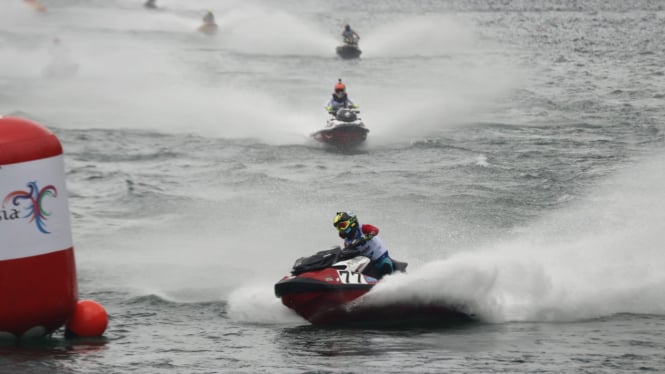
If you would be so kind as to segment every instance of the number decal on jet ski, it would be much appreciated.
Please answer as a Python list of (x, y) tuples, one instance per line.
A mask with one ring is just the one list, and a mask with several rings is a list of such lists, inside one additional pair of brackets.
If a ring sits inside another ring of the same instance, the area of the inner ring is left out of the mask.
[(365, 279), (361, 273), (352, 272), (344, 270), (338, 270), (339, 278), (340, 278), (340, 282), (346, 284), (365, 284), (367, 283)]

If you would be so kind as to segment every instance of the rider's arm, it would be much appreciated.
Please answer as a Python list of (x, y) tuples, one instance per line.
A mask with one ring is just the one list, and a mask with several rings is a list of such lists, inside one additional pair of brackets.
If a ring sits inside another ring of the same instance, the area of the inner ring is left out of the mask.
[(324, 109), (329, 113), (331, 113), (333, 108), (332, 101), (332, 99), (331, 99), (325, 104)]
[(345, 239), (344, 242), (344, 250), (346, 251), (350, 251), (357, 252), (359, 251), (359, 247), (357, 246), (358, 242), (357, 240), (351, 240)]

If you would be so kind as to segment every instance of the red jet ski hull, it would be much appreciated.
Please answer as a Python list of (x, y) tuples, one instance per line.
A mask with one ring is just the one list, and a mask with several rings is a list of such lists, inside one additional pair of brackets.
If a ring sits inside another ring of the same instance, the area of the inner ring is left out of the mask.
[(333, 268), (328, 268), (317, 271), (304, 273), (297, 276), (286, 276), (275, 285), (275, 295), (281, 298), (283, 304), (293, 310), (299, 315), (313, 324), (329, 324), (343, 321), (343, 317), (347, 314), (346, 309), (349, 303), (367, 293), (377, 283), (376, 279), (360, 274), (337, 270)]
[(356, 147), (365, 142), (369, 131), (367, 128), (356, 125), (339, 125), (334, 127), (323, 129), (311, 135), (317, 141), (339, 148), (346, 149)]
[[(394, 326), (404, 326), (454, 324), (473, 320), (474, 316), (462, 308), (451, 305), (432, 303), (409, 303), (402, 301), (396, 301), (385, 304), (375, 305), (363, 302), (360, 298), (371, 290), (376, 283), (376, 279), (353, 273), (338, 271), (333, 268), (327, 268), (322, 270), (285, 277), (275, 285), (275, 295), (280, 298), (283, 304), (314, 325), (337, 325), (349, 327), (358, 326), (364, 327), (373, 326), (379, 327)], [(361, 283), (361, 277), (368, 283)], [(351, 280), (359, 283), (347, 283)]]

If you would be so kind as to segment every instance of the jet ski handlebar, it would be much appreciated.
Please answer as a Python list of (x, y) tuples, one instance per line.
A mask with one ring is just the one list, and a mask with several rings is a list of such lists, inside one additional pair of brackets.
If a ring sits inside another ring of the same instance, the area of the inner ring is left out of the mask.
[(328, 112), (331, 116), (337, 116), (338, 112), (342, 110), (346, 110), (355, 114), (359, 114), (360, 112), (360, 110), (351, 106), (344, 106), (346, 107), (342, 107), (335, 109), (337, 110), (334, 109)]
[(374, 235), (368, 234), (354, 240), (341, 251), (343, 252), (347, 250), (355, 251), (357, 247), (359, 247), (366, 244), (368, 240), (372, 240), (373, 236)]

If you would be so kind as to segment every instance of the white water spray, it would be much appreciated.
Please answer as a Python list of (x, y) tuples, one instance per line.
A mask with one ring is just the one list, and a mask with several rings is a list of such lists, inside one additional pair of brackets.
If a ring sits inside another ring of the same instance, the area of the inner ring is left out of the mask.
[(665, 301), (662, 297), (665, 280), (662, 269), (665, 265), (665, 253), (663, 249), (665, 218), (665, 199), (662, 194), (665, 182), (662, 172), (665, 159), (661, 155), (628, 168), (606, 182), (579, 204), (549, 215), (546, 219), (527, 228), (520, 238), (503, 242), (475, 251), (464, 253), (414, 269), (406, 276), (390, 277), (377, 286), (368, 296), (368, 301), (380, 304), (406, 300), (413, 303), (462, 303), (485, 319), (491, 321), (561, 321), (580, 320), (622, 313), (665, 314)]

